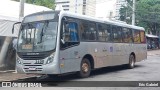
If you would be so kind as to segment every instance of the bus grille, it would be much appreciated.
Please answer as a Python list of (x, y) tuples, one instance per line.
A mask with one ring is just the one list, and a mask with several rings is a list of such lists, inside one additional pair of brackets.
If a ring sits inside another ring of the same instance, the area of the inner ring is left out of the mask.
[(44, 69), (42, 68), (44, 63), (40, 63), (40, 64), (35, 63), (36, 60), (27, 60), (29, 61), (26, 60), (24, 61), (23, 62), (23, 67), (24, 71), (28, 73), (36, 72), (40, 72)]
[(48, 56), (44, 55), (46, 54), (42, 54), (40, 55), (21, 55), (20, 57), (25, 60), (36, 60), (43, 59)]
[[(26, 64), (28, 65), (24, 64), (24, 68), (22, 68), (26, 71), (24, 72), (40, 72), (44, 69), (41, 67), (43, 65), (33, 65), (29, 64), (31, 65)], [(34, 67), (34, 69), (30, 69), (30, 67)]]
[(41, 72), (42, 70), (42, 68), (36, 68), (35, 70), (31, 70), (28, 68), (24, 68), (25, 72)]
[(36, 53), (37, 54), (31, 53), (27, 52), (29, 53), (18, 53), (19, 57), (23, 59), (24, 60), (39, 60), (44, 59), (52, 53), (51, 51), (49, 52), (39, 52), (38, 54)]

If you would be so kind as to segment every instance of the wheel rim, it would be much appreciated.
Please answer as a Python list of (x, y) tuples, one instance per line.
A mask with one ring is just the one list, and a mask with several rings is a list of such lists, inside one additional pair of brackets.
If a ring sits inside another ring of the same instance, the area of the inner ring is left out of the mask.
[(83, 73), (87, 73), (89, 70), (89, 65), (87, 63), (83, 63), (82, 66), (82, 71)]

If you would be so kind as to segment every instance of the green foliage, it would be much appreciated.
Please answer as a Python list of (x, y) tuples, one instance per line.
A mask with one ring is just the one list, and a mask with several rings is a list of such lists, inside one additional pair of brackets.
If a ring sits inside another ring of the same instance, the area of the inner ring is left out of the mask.
[[(135, 10), (136, 16), (136, 25), (142, 26), (143, 27), (147, 30), (145, 31), (151, 32), (153, 34), (158, 34), (158, 33), (160, 29), (160, 0), (135, 0), (137, 1), (136, 4), (136, 12)], [(132, 14), (132, 9), (128, 6), (125, 7), (122, 7), (120, 10), (120, 20), (127, 21), (126, 18), (126, 17), (130, 17), (131, 20)], [(125, 16), (125, 12), (129, 12), (126, 14), (129, 16)], [(129, 2), (132, 0), (126, 0)], [(129, 23), (131, 22), (126, 22)], [(125, 17), (122, 17), (123, 16)]]
[(120, 20), (123, 21), (124, 21), (130, 24), (131, 23), (131, 19), (132, 11), (130, 7), (128, 5), (127, 7), (123, 6), (120, 10)]
[(144, 23), (143, 26), (144, 27), (148, 30), (147, 31), (152, 33), (153, 34), (158, 35), (160, 28), (160, 0), (140, 0), (137, 4), (136, 15), (136, 19), (139, 20), (139, 25), (143, 25), (140, 23)]
[[(51, 9), (55, 9), (55, 0), (26, 0), (26, 4), (27, 3), (38, 5), (47, 7)], [(19, 0), (12, 0), (15, 1), (21, 1)]]

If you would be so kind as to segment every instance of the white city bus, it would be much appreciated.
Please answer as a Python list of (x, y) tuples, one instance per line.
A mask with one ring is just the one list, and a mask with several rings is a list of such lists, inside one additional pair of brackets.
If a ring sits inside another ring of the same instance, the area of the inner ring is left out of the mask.
[(22, 22), (20, 27), (17, 45), (17, 50), (16, 69), (18, 73), (35, 73), (40, 74), (55, 75), (62, 74), (70, 72), (76, 72), (82, 77), (89, 77), (91, 70), (104, 67), (111, 66), (127, 64), (129, 68), (134, 68), (136, 62), (138, 62), (147, 58), (147, 48), (144, 28), (140, 27), (112, 21), (95, 18), (83, 15), (80, 15), (68, 12), (62, 11), (44, 11), (46, 12), (41, 12), (29, 15), (24, 18)]

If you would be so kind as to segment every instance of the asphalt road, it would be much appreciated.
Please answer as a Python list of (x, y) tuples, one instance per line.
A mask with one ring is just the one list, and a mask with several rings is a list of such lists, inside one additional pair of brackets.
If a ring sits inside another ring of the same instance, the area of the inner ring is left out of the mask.
[[(119, 84), (126, 83), (130, 83), (130, 81), (135, 81), (141, 82), (144, 81), (148, 82), (152, 81), (157, 82), (155, 81), (160, 81), (160, 53), (159, 49), (158, 51), (149, 51), (147, 60), (146, 60), (136, 63), (136, 65), (134, 69), (126, 69), (126, 67), (125, 66), (121, 66), (109, 67), (96, 70), (92, 71), (91, 76), (88, 78), (83, 78), (83, 79), (78, 77), (74, 74), (67, 75), (61, 76), (57, 79), (45, 77), (36, 77), (24, 79), (15, 80), (18, 81), (38, 81), (42, 82), (42, 86), (47, 87), (45, 90), (61, 90), (65, 89), (70, 90), (98, 90), (96, 89), (105, 90), (107, 89), (112, 90), (151, 90), (160, 90), (160, 85), (157, 86), (159, 86), (158, 88), (150, 87), (129, 87), (131, 86), (121, 88), (115, 87), (97, 87), (98, 85), (103, 83), (98, 81), (117, 81), (115, 82), (103, 82), (107, 84), (112, 83), (112, 85), (118, 82)], [(94, 82), (95, 86), (91, 85), (93, 87), (74, 87), (74, 85), (77, 86), (75, 85), (79, 86), (76, 83), (78, 82), (82, 84), (83, 83), (88, 84), (84, 81), (90, 81)], [(56, 82), (58, 81), (66, 81), (64, 82)], [(39, 88), (39, 90), (44, 90), (41, 88)], [(7, 90), (2, 88), (1, 90)], [(48, 87), (52, 87), (53, 88), (48, 88)], [(126, 81), (126, 82), (122, 82), (125, 81)], [(17, 90), (16, 88), (15, 90)]]

